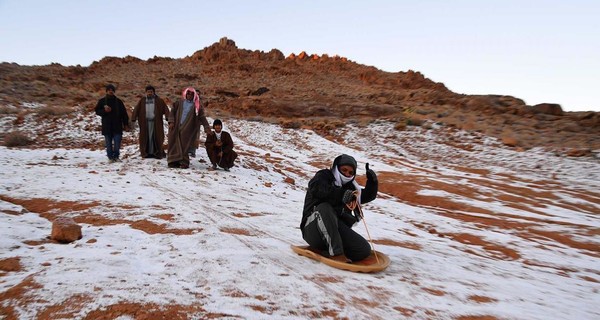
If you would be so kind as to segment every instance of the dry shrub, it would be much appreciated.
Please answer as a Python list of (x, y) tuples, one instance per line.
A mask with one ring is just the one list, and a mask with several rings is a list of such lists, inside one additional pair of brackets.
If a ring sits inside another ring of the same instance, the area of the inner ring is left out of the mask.
[(406, 124), (409, 126), (422, 126), (424, 122), (423, 120), (414, 118), (408, 118)]
[(13, 125), (17, 126), (23, 124), (24, 122), (25, 116), (28, 112), (29, 111), (26, 111), (18, 113), (16, 117), (13, 121)]
[(248, 72), (252, 72), (254, 69), (252, 65), (248, 64), (241, 64), (237, 66), (238, 70)]
[(334, 126), (334, 128), (340, 128), (345, 127), (346, 123), (345, 121), (339, 120), (335, 119), (337, 120), (332, 120), (331, 119), (330, 124)]
[(329, 129), (333, 129), (331, 128), (327, 128), (327, 124), (326, 122), (322, 120), (317, 120), (319, 121), (311, 121), (311, 123), (310, 123), (313, 129), (318, 130)]
[(264, 123), (273, 124), (275, 124), (276, 125), (280, 123), (280, 120), (278, 118), (272, 117), (264, 117), (263, 120)]
[(0, 106), (0, 114), (4, 115), (13, 114), (17, 114), (19, 111), (16, 107), (12, 106), (8, 105), (10, 106)]
[(299, 121), (293, 120), (289, 120), (285, 119), (287, 120), (281, 120), (280, 123), (283, 128), (293, 129), (297, 129), (301, 127), (302, 125), (303, 124)]
[(399, 121), (401, 122), (397, 122), (394, 126), (394, 129), (398, 131), (402, 131), (406, 130), (407, 126), (407, 121)]
[(56, 116), (60, 116), (68, 114), (73, 112), (74, 111), (70, 108), (64, 107), (48, 106), (44, 106), (46, 107), (39, 108), (37, 111), (38, 115)]
[(416, 109), (415, 112), (416, 113), (420, 115), (427, 115), (433, 112), (434, 111), (420, 109)]
[(253, 122), (265, 122), (263, 117), (261, 116), (250, 116), (252, 117), (248, 117), (247, 120)]
[(7, 134), (4, 138), (4, 145), (7, 147), (17, 147), (26, 146), (32, 143), (33, 142), (28, 136), (21, 132), (15, 131), (17, 132), (12, 132)]

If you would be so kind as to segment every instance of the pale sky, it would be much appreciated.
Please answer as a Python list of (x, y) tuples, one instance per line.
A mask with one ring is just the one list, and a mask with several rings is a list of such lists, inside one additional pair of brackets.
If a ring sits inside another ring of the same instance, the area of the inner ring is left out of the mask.
[(15, 62), (22, 65), (43, 65), (55, 62), (64, 65), (87, 65), (106, 56), (123, 57), (129, 55), (144, 59), (156, 56), (181, 58), (210, 45), (224, 36), (234, 40), (239, 48), (268, 51), (276, 47), (286, 55), (302, 52), (344, 56), (356, 62), (392, 72), (414, 70), (458, 93), (511, 95), (522, 99), (530, 105), (546, 102), (559, 104), (567, 111), (600, 111), (600, 1), (587, 0), (541, 1), (493, 0), (329, 1), (287, 1), (283, 0), (241, 1), (224, 0), (216, 1), (155, 0), (135, 1), (99, 0), (0, 0), (0, 62)]

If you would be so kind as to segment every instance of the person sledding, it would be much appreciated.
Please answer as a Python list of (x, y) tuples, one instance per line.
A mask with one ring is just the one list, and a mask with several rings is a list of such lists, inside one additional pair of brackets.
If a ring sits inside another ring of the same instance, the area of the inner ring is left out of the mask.
[(355, 180), (357, 169), (357, 161), (351, 156), (343, 154), (335, 158), (330, 169), (319, 170), (309, 182), (305, 198), (302, 218), (300, 227), (303, 238), (311, 248), (318, 250), (325, 256), (332, 257), (344, 255), (348, 259), (352, 261), (359, 261), (368, 257), (371, 253), (371, 247), (366, 239), (356, 232), (351, 227), (361, 219), (360, 205), (372, 201), (377, 197), (378, 185), (377, 177), (374, 171), (369, 169), (368, 162), (366, 166), (366, 172), (367, 180), (365, 188), (361, 188)]

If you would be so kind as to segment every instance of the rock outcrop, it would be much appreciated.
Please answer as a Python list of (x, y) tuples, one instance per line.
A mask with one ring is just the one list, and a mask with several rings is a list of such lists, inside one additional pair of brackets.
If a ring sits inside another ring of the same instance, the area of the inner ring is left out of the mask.
[[(452, 92), (442, 83), (433, 81), (417, 71), (384, 72), (373, 67), (359, 64), (339, 55), (301, 53), (285, 55), (277, 49), (266, 51), (240, 49), (233, 40), (224, 37), (217, 42), (184, 58), (153, 57), (145, 61), (135, 57), (106, 57), (86, 67), (55, 64), (43, 66), (24, 66), (8, 63), (0, 63), (0, 107), (8, 111), (16, 108), (20, 116), (27, 111), (19, 109), (25, 103), (39, 103), (55, 108), (72, 109), (76, 106), (91, 113), (98, 98), (104, 95), (104, 85), (111, 82), (117, 86), (117, 94), (130, 109), (136, 104), (147, 84), (155, 86), (159, 95), (172, 102), (179, 98), (182, 88), (193, 85), (200, 91), (209, 116), (215, 115), (262, 120), (294, 127), (300, 122), (304, 127), (322, 129), (323, 120), (339, 123), (368, 123), (375, 120), (392, 121), (400, 128), (403, 124), (417, 125), (430, 123), (479, 132), (502, 140), (505, 129), (509, 128), (521, 147), (549, 146), (557, 148), (600, 149), (600, 112), (564, 112), (559, 104), (547, 103), (529, 106), (521, 99), (507, 95), (465, 95)], [(66, 112), (58, 115), (43, 115), (47, 117), (77, 116), (77, 112)], [(44, 144), (44, 135), (35, 141)]]

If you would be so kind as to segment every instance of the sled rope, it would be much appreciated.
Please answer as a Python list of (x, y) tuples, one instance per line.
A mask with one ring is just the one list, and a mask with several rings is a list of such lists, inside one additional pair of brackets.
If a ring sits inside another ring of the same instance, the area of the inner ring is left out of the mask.
[(375, 249), (374, 244), (369, 232), (366, 222), (360, 203), (357, 202), (357, 206), (359, 210), (360, 215), (362, 218), (363, 223), (365, 227), (369, 241), (371, 245), (373, 252), (374, 255), (378, 264), (379, 264), (379, 259), (377, 255), (377, 251)]

